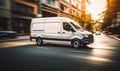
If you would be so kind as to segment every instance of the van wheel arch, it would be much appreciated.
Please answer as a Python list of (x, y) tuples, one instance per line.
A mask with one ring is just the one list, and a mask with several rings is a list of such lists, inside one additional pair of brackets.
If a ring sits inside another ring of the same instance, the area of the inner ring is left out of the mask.
[(71, 40), (71, 45), (75, 48), (79, 48), (81, 45), (82, 44), (80, 39), (76, 38), (75, 38)]

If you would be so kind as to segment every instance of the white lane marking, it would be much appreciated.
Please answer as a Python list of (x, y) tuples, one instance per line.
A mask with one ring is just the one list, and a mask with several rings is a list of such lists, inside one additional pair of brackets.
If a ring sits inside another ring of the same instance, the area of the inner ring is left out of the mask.
[(47, 50), (49, 48), (43, 47), (36, 47), (38, 48)]
[(68, 51), (76, 53), (87, 53), (89, 52), (82, 51), (72, 50), (68, 50)]

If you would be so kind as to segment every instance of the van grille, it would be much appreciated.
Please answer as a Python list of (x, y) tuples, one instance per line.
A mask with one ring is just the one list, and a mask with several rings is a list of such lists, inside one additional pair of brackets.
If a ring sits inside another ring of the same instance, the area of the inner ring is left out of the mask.
[(90, 39), (94, 37), (93, 36), (92, 34), (88, 36)]

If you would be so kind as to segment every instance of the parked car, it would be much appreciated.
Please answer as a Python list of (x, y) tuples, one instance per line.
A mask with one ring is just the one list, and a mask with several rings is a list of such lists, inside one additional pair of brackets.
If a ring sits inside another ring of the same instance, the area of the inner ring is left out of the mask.
[(0, 28), (0, 39), (4, 39), (11, 38), (16, 38), (16, 32), (14, 31), (9, 31), (2, 28)]
[(96, 31), (95, 34), (97, 35), (101, 35), (101, 32), (100, 31)]

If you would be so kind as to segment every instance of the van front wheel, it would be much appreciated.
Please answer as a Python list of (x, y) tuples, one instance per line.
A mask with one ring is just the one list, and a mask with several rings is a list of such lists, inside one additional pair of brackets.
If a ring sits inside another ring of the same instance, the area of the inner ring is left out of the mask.
[(71, 45), (75, 48), (79, 48), (81, 45), (81, 43), (79, 39), (74, 39), (71, 41)]
[(42, 45), (43, 43), (42, 38), (38, 37), (36, 40), (37, 45)]

